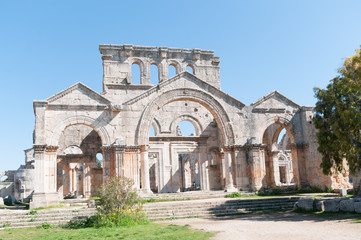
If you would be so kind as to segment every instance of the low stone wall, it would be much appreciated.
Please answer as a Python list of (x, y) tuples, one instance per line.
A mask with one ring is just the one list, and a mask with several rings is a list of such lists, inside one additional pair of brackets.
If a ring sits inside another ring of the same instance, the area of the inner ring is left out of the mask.
[(335, 212), (352, 212), (361, 213), (361, 198), (347, 198), (325, 199), (327, 200), (319, 199), (307, 198), (304, 198), (300, 199), (296, 202), (294, 207), (297, 209), (307, 211), (314, 211)]

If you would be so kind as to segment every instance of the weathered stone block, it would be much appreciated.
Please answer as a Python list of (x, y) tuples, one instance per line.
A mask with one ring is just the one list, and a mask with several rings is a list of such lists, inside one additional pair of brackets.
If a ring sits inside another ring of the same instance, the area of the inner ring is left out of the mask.
[(315, 200), (315, 207), (317, 211), (324, 211), (324, 201), (322, 200)]
[(313, 209), (313, 204), (314, 200), (310, 198), (306, 198), (302, 199), (298, 199), (300, 200), (296, 203), (296, 208), (299, 209), (306, 211), (312, 211)]
[(346, 200), (344, 200), (340, 201), (339, 205), (340, 211), (349, 212), (354, 212), (354, 201), (350, 199)]
[(354, 202), (354, 208), (356, 213), (361, 213), (361, 202)]
[(339, 210), (339, 205), (338, 201), (334, 200), (326, 200), (323, 202), (324, 206), (324, 211), (327, 212), (338, 212)]

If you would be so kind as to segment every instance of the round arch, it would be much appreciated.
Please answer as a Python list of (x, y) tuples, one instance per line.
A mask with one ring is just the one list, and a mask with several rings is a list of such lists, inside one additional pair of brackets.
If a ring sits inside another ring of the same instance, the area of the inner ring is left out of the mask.
[(176, 75), (180, 73), (182, 71), (181, 66), (181, 65), (178, 61), (174, 60), (170, 60), (168, 61), (168, 65), (167, 67), (171, 66), (175, 67), (176, 73)]
[[(110, 137), (107, 131), (104, 126), (108, 123), (103, 120), (100, 121), (100, 122), (95, 119), (88, 116), (84, 116), (78, 115), (66, 119), (58, 124), (56, 128), (54, 129), (50, 139), (48, 140), (47, 144), (51, 146), (58, 146), (58, 142), (61, 134), (63, 130), (72, 125), (85, 125), (90, 127), (96, 131), (100, 137), (101, 139), (102, 145), (111, 145)], [(94, 123), (98, 123), (95, 126)]]
[(221, 104), (209, 94), (205, 92), (198, 90), (193, 89), (181, 88), (182, 89), (171, 90), (164, 93), (155, 99), (146, 107), (138, 124), (136, 135), (137, 143), (139, 145), (147, 145), (149, 142), (149, 136), (150, 126), (152, 122), (153, 118), (153, 112), (157, 111), (163, 106), (169, 103), (177, 101), (183, 101), (185, 100), (190, 101), (197, 102), (205, 107), (212, 114), (216, 121), (219, 128), (221, 134), (222, 144), (225, 146), (229, 146), (234, 145), (234, 135), (231, 123), (227, 113)]
[(196, 132), (196, 136), (201, 136), (199, 135), (203, 132), (203, 128), (199, 120), (194, 117), (190, 115), (181, 115), (177, 117), (172, 121), (172, 122), (170, 126), (170, 131), (175, 134), (177, 126), (179, 122), (184, 121), (189, 121), (194, 127)]
[(277, 145), (277, 140), (279, 135), (283, 128), (286, 129), (288, 135), (290, 139), (291, 144), (294, 144), (295, 142), (294, 137), (291, 130), (291, 123), (290, 119), (280, 116), (275, 116), (277, 117), (272, 117), (267, 119), (266, 124), (265, 123), (266, 127), (259, 133), (261, 134), (260, 138), (263, 143), (263, 137), (268, 128), (272, 125), (275, 124), (279, 125), (279, 127), (275, 132), (272, 137), (271, 142), (271, 146), (272, 146), (276, 143)]

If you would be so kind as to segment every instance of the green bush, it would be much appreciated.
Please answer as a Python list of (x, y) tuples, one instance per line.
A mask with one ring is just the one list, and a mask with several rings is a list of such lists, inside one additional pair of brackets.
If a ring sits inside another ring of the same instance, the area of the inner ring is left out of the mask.
[(105, 226), (109, 227), (116, 226), (128, 226), (138, 224), (143, 224), (149, 222), (143, 209), (141, 201), (135, 189), (133, 188), (134, 182), (130, 179), (123, 177), (115, 177), (110, 179), (98, 190), (99, 204), (97, 209), (98, 211), (98, 216), (95, 222), (97, 226)]
[(231, 194), (227, 194), (226, 197), (227, 198), (238, 198), (243, 196), (238, 192), (232, 192)]

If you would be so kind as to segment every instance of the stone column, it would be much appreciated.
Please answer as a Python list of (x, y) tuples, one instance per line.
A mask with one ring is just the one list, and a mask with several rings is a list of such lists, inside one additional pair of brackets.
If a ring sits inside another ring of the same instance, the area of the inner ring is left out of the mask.
[(226, 182), (225, 191), (229, 192), (233, 192), (238, 190), (234, 187), (233, 179), (232, 170), (232, 162), (231, 151), (228, 149), (227, 148), (225, 152), (224, 150), (225, 166), (225, 176)]
[(271, 171), (272, 186), (280, 186), (281, 184), (280, 179), (279, 164), (278, 159), (278, 155), (279, 151), (277, 149), (276, 151), (272, 151), (270, 154), (270, 158), (271, 158), (270, 162), (271, 166), (270, 165)]
[(149, 194), (153, 192), (151, 190), (150, 188), (149, 163), (149, 159), (148, 152), (149, 146), (147, 145), (142, 145), (140, 151), (141, 149), (141, 163), (142, 181), (142, 189), (143, 193)]
[(202, 144), (199, 148), (200, 149), (199, 154), (199, 162), (198, 160), (199, 167), (200, 181), (201, 187), (200, 185), (201, 190), (209, 190), (209, 180), (208, 165), (208, 161), (206, 151), (207, 146)]
[(125, 175), (124, 160), (125, 146), (119, 145), (120, 146), (115, 146), (115, 169), (116, 176), (120, 176), (124, 177)]
[(291, 150), (293, 166), (293, 171), (294, 179), (295, 183), (298, 188), (301, 188), (307, 184), (307, 178), (305, 166), (305, 151), (308, 145), (300, 143), (302, 144), (291, 144)]
[(110, 177), (110, 169), (111, 157), (112, 147), (110, 146), (104, 146), (102, 147), (103, 155), (103, 183), (105, 183)]
[(141, 74), (141, 83), (144, 84), (148, 85), (151, 84), (150, 79), (150, 61), (149, 63), (148, 61), (144, 63), (144, 68), (142, 73)]
[(33, 200), (30, 204), (30, 208), (45, 207), (52, 205), (59, 205), (59, 196), (57, 192), (57, 157), (56, 153), (57, 147), (55, 146), (37, 145), (33, 145), (35, 156), (34, 164), (35, 170), (35, 185), (33, 197)]
[(248, 165), (250, 177), (251, 184), (250, 182), (251, 189), (254, 191), (257, 191), (261, 189), (262, 185), (262, 165), (260, 156), (261, 148), (261, 144), (249, 144), (251, 145), (247, 145), (247, 158), (249, 166)]

